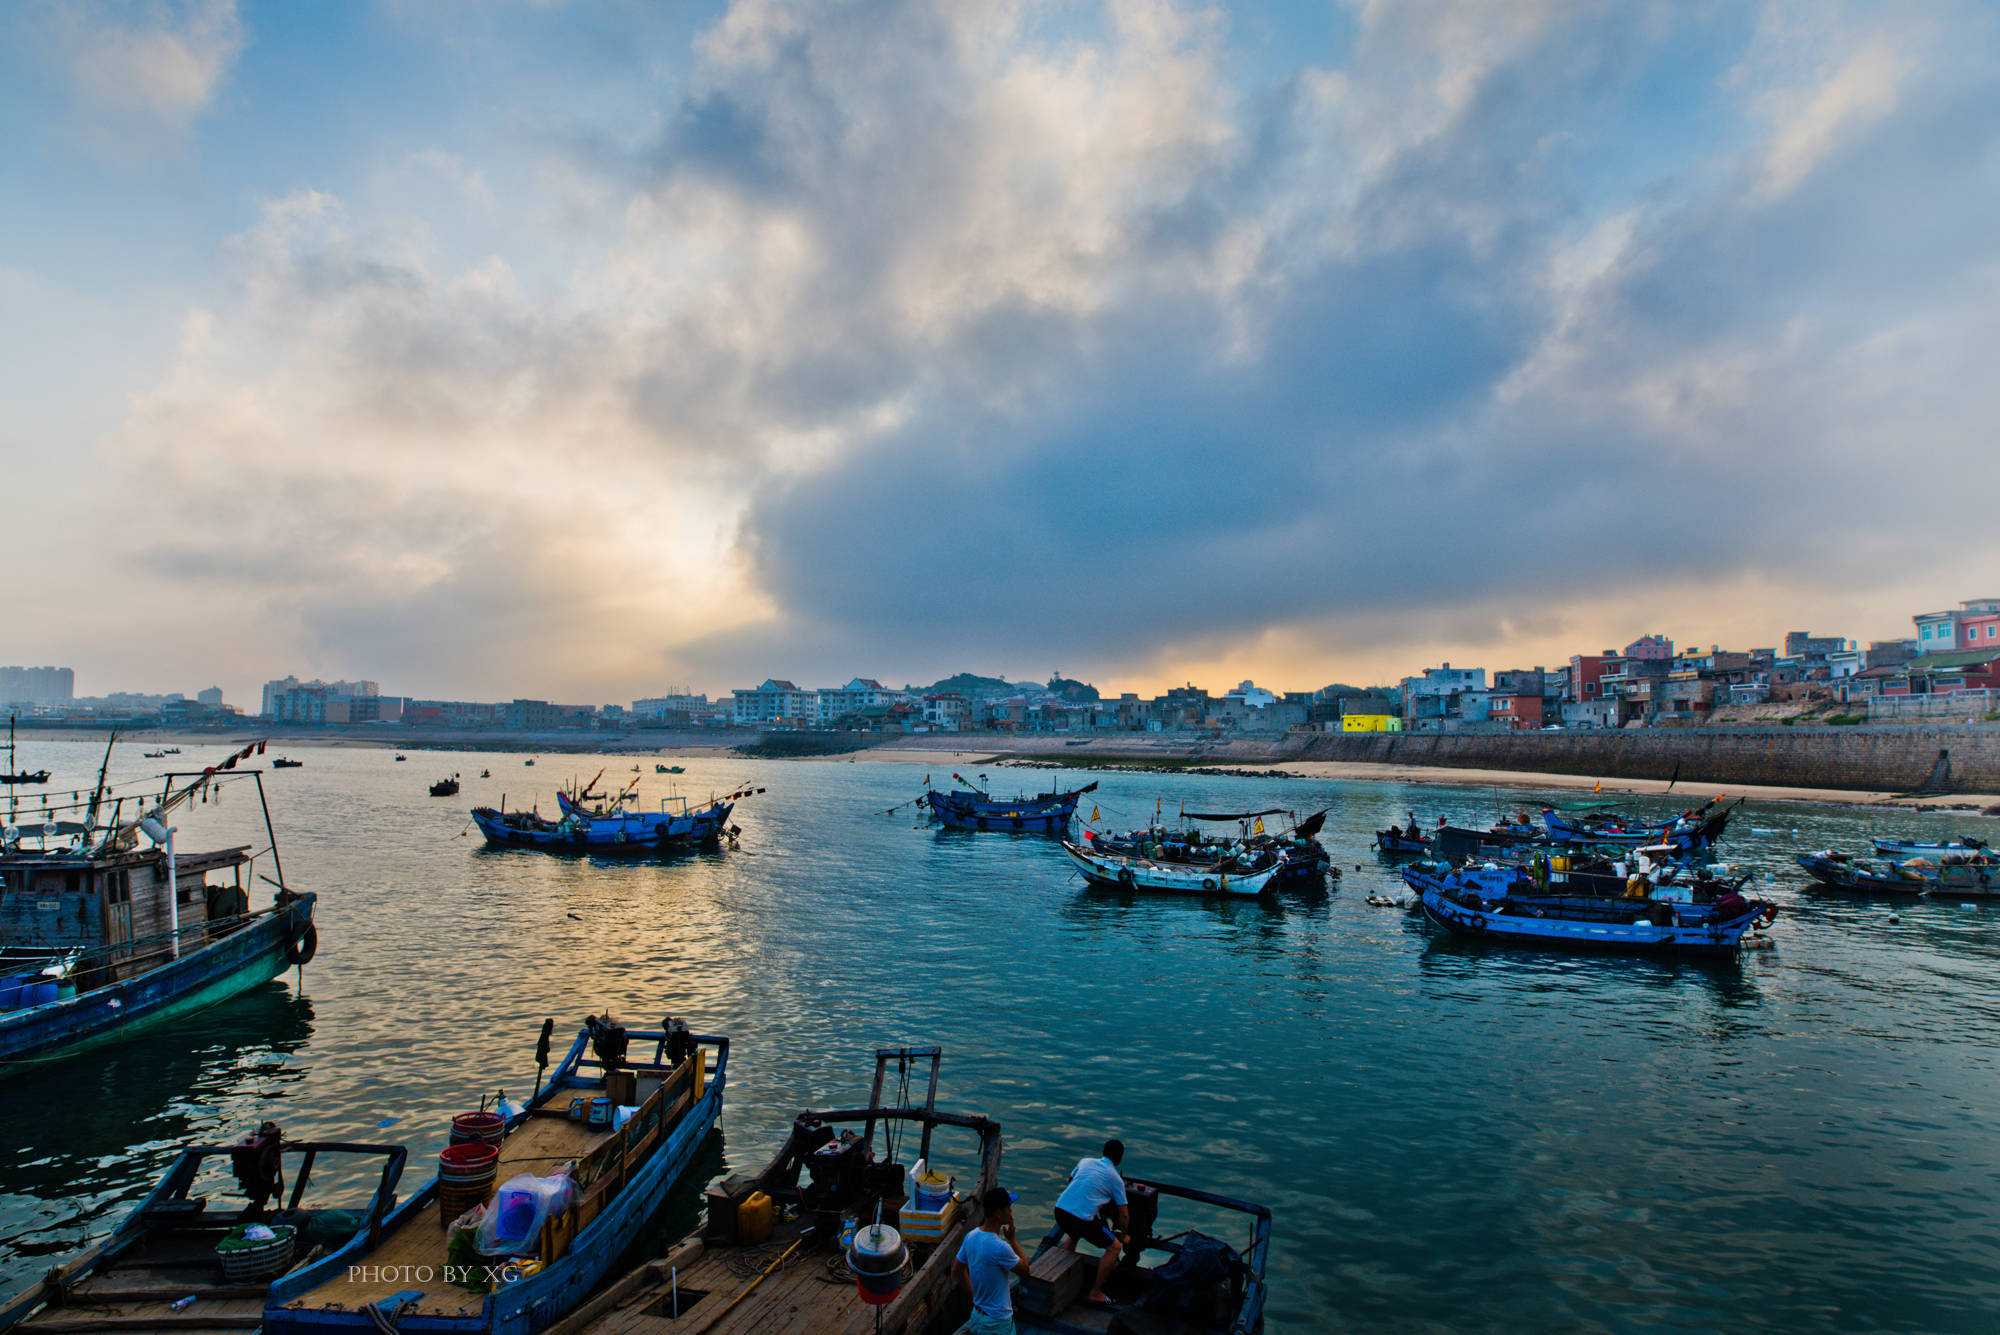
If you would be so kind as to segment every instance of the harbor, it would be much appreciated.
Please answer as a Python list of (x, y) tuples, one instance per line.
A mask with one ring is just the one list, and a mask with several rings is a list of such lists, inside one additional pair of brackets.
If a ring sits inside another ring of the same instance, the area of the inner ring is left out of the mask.
[[(314, 748), (307, 766), (263, 777), (288, 882), (315, 892), (319, 950), (304, 967), (188, 1018), (173, 1034), (9, 1075), (0, 1212), (0, 1277), (11, 1292), (111, 1232), (189, 1143), (228, 1143), (272, 1119), (300, 1142), (407, 1145), (406, 1201), (425, 1186), (457, 1116), (499, 1095), (524, 1106), (537, 1091), (536, 1036), (557, 1018), (556, 1058), (586, 1011), (650, 1030), (669, 1014), (730, 1041), (726, 1106), (628, 1260), (659, 1258), (706, 1225), (704, 1188), (769, 1164), (803, 1108), (865, 1107), (876, 1048), (933, 1043), (945, 1052), (939, 1106), (1006, 1127), (1002, 1174), (1031, 1254), (1070, 1166), (1110, 1135), (1128, 1144), (1127, 1174), (1258, 1204), (1271, 1212), (1265, 1330), (1432, 1330), (1475, 1308), (1493, 1323), (1621, 1329), (1671, 1322), (1794, 1331), (1838, 1308), (1846, 1321), (1888, 1329), (1972, 1330), (1989, 1316), (1988, 1243), (1955, 1222), (1982, 1212), (1999, 1151), (1988, 1076), (1996, 1049), (1981, 1002), (2000, 970), (1986, 901), (1830, 892), (1795, 863), (1799, 854), (1835, 848), (1870, 857), (1874, 838), (1933, 843), (1994, 834), (1990, 817), (1754, 801), (1734, 810), (1716, 854), (1778, 911), (1769, 949), (1709, 960), (1530, 950), (1452, 936), (1409, 910), (1408, 860), (1370, 847), (1408, 814), (1474, 831), (1540, 809), (1522, 790), (1155, 773), (986, 772), (995, 800), (1097, 784), (1075, 814), (1106, 833), (1178, 826), (1177, 813), (1326, 812), (1317, 836), (1341, 876), (1244, 898), (1090, 888), (1056, 837), (939, 827), (907, 803), (950, 770), (905, 763), (781, 762), (689, 753), (664, 775), (651, 753), (595, 758), (430, 754), (420, 769), (374, 749)], [(761, 789), (729, 814), (736, 840), (640, 858), (490, 846), (467, 816), (472, 806), (556, 808), (555, 791), (638, 766), (644, 807)], [(177, 816), (185, 847), (264, 846), (261, 805), (232, 792)], [(37, 740), (23, 760), (53, 769), (62, 797), (100, 762), (101, 747)], [(1618, 808), (1664, 824), (1716, 793), (1617, 798)], [(123, 792), (162, 764), (118, 749), (106, 782)], [(322, 1168), (314, 1182), (363, 1191), (378, 1165)], [(458, 801), (430, 799), (435, 774), (464, 775)], [(969, 1188), (977, 1155), (946, 1165)]]

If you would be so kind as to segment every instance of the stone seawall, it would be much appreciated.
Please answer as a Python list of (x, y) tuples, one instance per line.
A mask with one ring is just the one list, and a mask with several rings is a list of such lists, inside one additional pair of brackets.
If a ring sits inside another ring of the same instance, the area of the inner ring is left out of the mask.
[(2000, 726), (1974, 724), (1897, 727), (1750, 727), (1595, 730), (1501, 734), (1293, 734), (1272, 748), (1272, 760), (1315, 760), (1520, 771), (1634, 779), (1667, 779), (1676, 772), (1687, 782), (1903, 792), (2000, 792)]

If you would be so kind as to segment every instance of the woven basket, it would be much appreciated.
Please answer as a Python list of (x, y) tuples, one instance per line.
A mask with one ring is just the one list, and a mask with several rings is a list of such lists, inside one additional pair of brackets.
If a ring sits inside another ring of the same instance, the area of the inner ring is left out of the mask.
[(217, 1244), (216, 1252), (228, 1282), (239, 1283), (270, 1278), (282, 1273), (290, 1267), (295, 1249), (296, 1231), (291, 1225), (272, 1225), (275, 1238), (266, 1242), (252, 1242), (243, 1237), (247, 1225), (237, 1225)]

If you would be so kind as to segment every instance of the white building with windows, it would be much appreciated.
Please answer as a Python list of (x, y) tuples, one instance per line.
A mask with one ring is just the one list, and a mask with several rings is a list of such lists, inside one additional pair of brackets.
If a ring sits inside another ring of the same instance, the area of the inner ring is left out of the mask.
[(767, 679), (758, 688), (736, 690), (732, 693), (733, 721), (738, 726), (811, 727), (816, 725), (818, 717), (818, 692), (801, 689), (787, 679)]

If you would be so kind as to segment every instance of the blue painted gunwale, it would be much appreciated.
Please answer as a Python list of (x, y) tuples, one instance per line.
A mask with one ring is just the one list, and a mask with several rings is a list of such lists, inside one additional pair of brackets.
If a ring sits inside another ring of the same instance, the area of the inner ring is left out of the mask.
[(291, 967), (285, 949), (310, 927), (316, 894), (295, 894), (250, 924), (166, 964), (135, 977), (37, 1006), (0, 1014), (0, 1074), (13, 1073), (35, 1064), (62, 1059), (125, 1038), (259, 986)]
[[(486, 1295), (478, 1318), (406, 1313), (395, 1319), (398, 1332), (448, 1332), (461, 1335), (532, 1335), (559, 1320), (589, 1295), (660, 1207), (718, 1121), (723, 1098), (729, 1042), (725, 1036), (697, 1034), (693, 1040), (716, 1051), (703, 1093), (669, 1134), (666, 1141), (591, 1222), (579, 1231), (562, 1257), (547, 1268)], [(368, 1311), (286, 1307), (350, 1265), (365, 1263), (365, 1253), (327, 1259), (281, 1278), (267, 1296), (263, 1330), (269, 1335), (340, 1330), (373, 1332), (378, 1329)], [(585, 1059), (589, 1036), (586, 1029), (578, 1037), (529, 1109), (574, 1096), (576, 1090), (604, 1088), (603, 1076), (579, 1075), (580, 1068), (599, 1064)], [(398, 1207), (383, 1223), (384, 1236), (409, 1223), (435, 1198), (440, 1183), (435, 1175), (425, 1188)], [(631, 1030), (628, 1037), (634, 1046), (665, 1042), (664, 1032)], [(510, 1135), (530, 1115), (526, 1108), (507, 1124)]]

